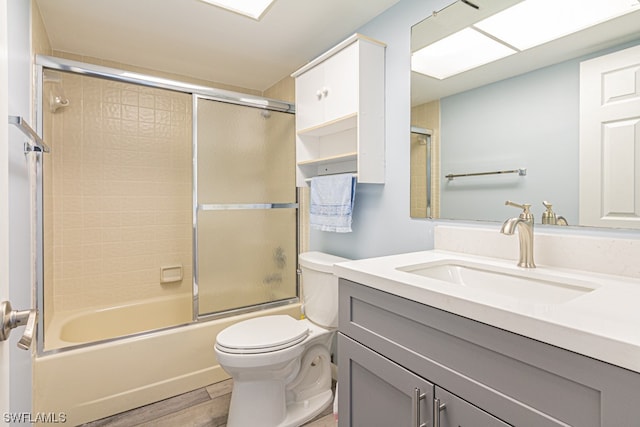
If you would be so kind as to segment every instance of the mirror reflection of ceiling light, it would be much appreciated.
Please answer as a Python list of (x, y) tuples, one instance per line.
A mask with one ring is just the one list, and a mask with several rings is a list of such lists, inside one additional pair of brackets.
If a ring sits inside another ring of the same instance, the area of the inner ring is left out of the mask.
[(640, 0), (525, 0), (475, 24), (423, 48), (412, 54), (412, 70), (438, 79), (443, 79), (530, 48), (573, 33), (603, 22), (640, 9)]
[(247, 16), (256, 20), (260, 20), (269, 7), (275, 0), (201, 0), (205, 2), (245, 16)]
[(573, 33), (633, 11), (640, 9), (640, 3), (634, 0), (526, 0), (473, 25), (521, 50), (527, 49)]
[(466, 28), (417, 51), (412, 56), (412, 70), (440, 79), (448, 77), (513, 54), (518, 52), (471, 28)]

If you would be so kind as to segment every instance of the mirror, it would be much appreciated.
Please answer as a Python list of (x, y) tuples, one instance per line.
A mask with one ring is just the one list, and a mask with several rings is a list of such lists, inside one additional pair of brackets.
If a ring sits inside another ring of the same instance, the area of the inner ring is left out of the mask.
[[(519, 212), (505, 205), (505, 200), (533, 204), (531, 209), (539, 225), (544, 211), (543, 201), (548, 201), (557, 215), (565, 217), (569, 225), (579, 225), (579, 77), (581, 61), (640, 43), (640, 35), (637, 24), (640, 20), (640, 9), (629, 14), (442, 80), (412, 72), (412, 126), (431, 129), (431, 157), (434, 161), (428, 175), (425, 166), (414, 160), (414, 133), (411, 139), (411, 216), (468, 220), (501, 221)], [(460, 0), (431, 15), (413, 27), (411, 42), (413, 51), (466, 27), (522, 0), (471, 0), (473, 7), (466, 0)], [(429, 212), (416, 208), (422, 196), (418, 182), (425, 176), (431, 192)], [(489, 172), (506, 172), (485, 175)]]

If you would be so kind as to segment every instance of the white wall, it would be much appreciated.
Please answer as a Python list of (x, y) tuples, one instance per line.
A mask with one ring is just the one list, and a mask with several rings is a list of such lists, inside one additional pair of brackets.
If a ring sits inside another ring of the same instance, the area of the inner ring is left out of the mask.
[(411, 26), (448, 4), (451, 0), (402, 0), (394, 6), (356, 31), (386, 43), (385, 109), (386, 181), (385, 185), (359, 184), (356, 193), (352, 233), (339, 234), (312, 230), (310, 237), (310, 249), (320, 250), (354, 259), (433, 248), (432, 221), (410, 219), (409, 181), (410, 147), (409, 137), (410, 119), (410, 46)]

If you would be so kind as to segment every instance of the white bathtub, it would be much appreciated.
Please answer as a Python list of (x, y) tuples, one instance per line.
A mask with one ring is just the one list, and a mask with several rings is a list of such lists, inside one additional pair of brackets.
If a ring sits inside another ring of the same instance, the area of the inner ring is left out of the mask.
[[(288, 314), (297, 318), (300, 314), (299, 303), (281, 307), (215, 320), (195, 323), (142, 335), (36, 356), (34, 360), (33, 388), (34, 392), (33, 411), (39, 413), (65, 412), (68, 425), (75, 425), (104, 417), (160, 400), (226, 379), (228, 375), (217, 364), (213, 348), (216, 336), (222, 329), (238, 321), (257, 316), (272, 314)], [(60, 333), (56, 341), (49, 338), (48, 348), (59, 348), (71, 344), (78, 344), (88, 337), (93, 341), (116, 331), (121, 318), (133, 320), (129, 305), (118, 312), (110, 309), (75, 314), (67, 319), (53, 319), (46, 334), (54, 328)], [(168, 320), (169, 312), (155, 308), (143, 316), (160, 313), (160, 322)], [(139, 321), (141, 307), (137, 307), (135, 318)]]

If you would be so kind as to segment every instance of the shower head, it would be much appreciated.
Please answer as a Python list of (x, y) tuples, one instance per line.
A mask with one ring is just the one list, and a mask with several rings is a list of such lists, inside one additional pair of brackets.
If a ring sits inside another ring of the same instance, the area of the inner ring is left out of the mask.
[(49, 89), (49, 104), (50, 110), (53, 114), (60, 108), (69, 106), (70, 102), (64, 93), (62, 74), (47, 69), (43, 76), (43, 83), (47, 83), (50, 84)]
[(64, 107), (68, 107), (70, 104), (70, 100), (60, 95), (56, 95), (55, 96), (53, 92), (51, 92), (49, 102), (50, 106), (50, 110), (53, 114), (54, 113), (60, 108)]

